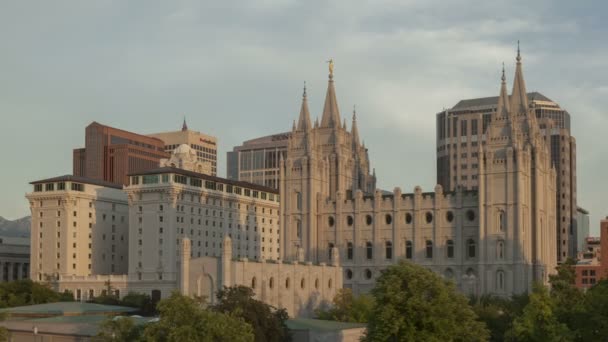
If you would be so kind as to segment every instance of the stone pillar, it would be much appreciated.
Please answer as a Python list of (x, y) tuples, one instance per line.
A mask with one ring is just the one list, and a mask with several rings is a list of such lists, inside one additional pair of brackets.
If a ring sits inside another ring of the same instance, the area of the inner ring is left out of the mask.
[(180, 280), (180, 289), (182, 294), (188, 296), (189, 294), (189, 277), (190, 275), (189, 271), (191, 251), (191, 242), (189, 238), (183, 238), (182, 241), (181, 259)]
[(231, 272), (232, 250), (232, 245), (231, 238), (226, 234), (223, 240), (223, 246), (221, 258), (221, 268), (218, 273), (222, 276), (222, 286), (230, 287), (232, 285), (231, 280), (231, 276), (232, 276)]

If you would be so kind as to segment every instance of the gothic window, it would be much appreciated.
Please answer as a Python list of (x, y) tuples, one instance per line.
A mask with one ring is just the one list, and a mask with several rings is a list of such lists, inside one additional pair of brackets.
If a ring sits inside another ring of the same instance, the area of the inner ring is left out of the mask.
[(448, 222), (452, 222), (454, 218), (454, 215), (452, 211), (448, 211), (446, 214), (446, 218)]
[(353, 274), (352, 270), (348, 269), (346, 271), (346, 278), (350, 280), (351, 279), (352, 279)]
[(504, 289), (504, 271), (500, 270), (496, 272), (496, 289), (499, 291), (503, 291)]
[(354, 222), (353, 217), (351, 216), (347, 216), (347, 224), (348, 226), (352, 226)]
[(390, 225), (392, 222), (392, 216), (390, 214), (386, 214), (385, 219), (387, 225)]
[(373, 250), (372, 243), (370, 242), (366, 242), (366, 255), (368, 260), (371, 260), (373, 257)]
[(427, 223), (431, 223), (433, 219), (433, 214), (431, 212), (427, 212), (425, 216), (426, 220)]
[(392, 259), (392, 242), (388, 241), (386, 241), (385, 244), (385, 249), (386, 259)]
[(305, 280), (303, 277), (301, 280), (301, 289), (304, 289), (305, 287)]
[(328, 223), (329, 227), (333, 227), (335, 222), (335, 220), (333, 216), (330, 216), (328, 219)]
[(288, 289), (289, 289), (290, 283), (290, 278), (287, 278), (285, 282), (285, 288)]
[(366, 223), (368, 226), (372, 224), (372, 216), (370, 215), (366, 215)]
[(447, 240), (446, 244), (447, 248), (447, 257), (450, 258), (454, 258), (454, 244), (453, 240)]
[(411, 224), (413, 219), (411, 213), (406, 213), (405, 218), (406, 224)]
[(406, 240), (406, 259), (412, 259), (413, 249), (412, 241), (408, 240), (407, 242)]
[(348, 260), (352, 260), (353, 258), (353, 244), (352, 242), (348, 242), (347, 245), (347, 258)]
[(504, 241), (501, 240), (497, 242), (497, 257), (500, 261), (501, 260), (504, 258)]
[(256, 279), (257, 278), (253, 277), (251, 283), (251, 288), (254, 289), (256, 288)]
[(301, 192), (297, 192), (295, 193), (296, 201), (296, 208), (299, 210), (303, 209), (302, 208), (302, 196)]
[(476, 251), (476, 247), (475, 242), (473, 239), (468, 239), (467, 242), (467, 254), (469, 258), (475, 258)]
[(431, 240), (427, 240), (426, 243), (426, 258), (431, 259), (433, 258), (433, 244)]
[(334, 248), (334, 244), (332, 243), (328, 243), (328, 260), (332, 261), (332, 249)]
[(472, 210), (468, 210), (466, 214), (468, 220), (471, 221), (471, 222), (475, 220), (475, 212)]
[(315, 289), (318, 289), (319, 287), (319, 281), (317, 278), (315, 281)]
[(370, 269), (366, 269), (365, 272), (365, 278), (369, 280), (370, 279), (372, 278), (372, 271)]
[(269, 288), (272, 289), (274, 285), (274, 279), (272, 276), (269, 281)]

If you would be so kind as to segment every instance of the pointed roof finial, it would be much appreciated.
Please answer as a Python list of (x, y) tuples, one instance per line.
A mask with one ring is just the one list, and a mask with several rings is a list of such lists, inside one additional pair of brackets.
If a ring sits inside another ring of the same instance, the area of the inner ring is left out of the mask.
[(328, 63), (329, 71), (329, 76), (330, 80), (334, 78), (333, 77), (334, 63), (333, 58), (331, 58), (326, 62)]
[(520, 42), (518, 39), (517, 46), (517, 55), (516, 59), (518, 63), (519, 62), (521, 61), (520, 48)]
[(502, 76), (501, 78), (502, 82), (506, 82), (505, 71), (504, 61), (502, 64)]
[(304, 80), (303, 94), (303, 98), (306, 98), (307, 96), (307, 95), (306, 80), (305, 82)]
[(188, 127), (186, 121), (186, 117), (184, 116), (182, 128), (182, 131), (187, 131), (188, 129)]
[(353, 121), (357, 120), (356, 119), (356, 105), (353, 105)]

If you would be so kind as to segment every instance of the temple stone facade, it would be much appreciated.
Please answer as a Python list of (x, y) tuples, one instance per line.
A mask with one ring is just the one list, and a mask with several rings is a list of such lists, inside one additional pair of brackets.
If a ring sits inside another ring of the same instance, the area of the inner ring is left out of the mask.
[(321, 122), (312, 126), (305, 89), (299, 119), (293, 127), (286, 158), (281, 161), (281, 226), (283, 237), (281, 249), (284, 262), (296, 259), (300, 248), (307, 261), (331, 263), (334, 246), (341, 252), (340, 257), (344, 271), (344, 286), (352, 288), (356, 293), (370, 291), (381, 270), (401, 259), (407, 259), (422, 265), (454, 281), (463, 292), (479, 295), (490, 293), (505, 295), (530, 291), (534, 281), (546, 283), (556, 264), (555, 170), (551, 166), (547, 145), (540, 135), (539, 127), (526, 95), (520, 56), (518, 51), (513, 93), (509, 100), (503, 71), (498, 110), (490, 123), (488, 143), (484, 146), (478, 145), (478, 155), (482, 156), (476, 177), (480, 180), (478, 189), (466, 191), (459, 187), (447, 193), (439, 185), (429, 194), (416, 187), (413, 193), (404, 193), (398, 188), (390, 192), (375, 189), (376, 179), (370, 168), (367, 148), (360, 142), (355, 112), (350, 131), (342, 124), (331, 70)]

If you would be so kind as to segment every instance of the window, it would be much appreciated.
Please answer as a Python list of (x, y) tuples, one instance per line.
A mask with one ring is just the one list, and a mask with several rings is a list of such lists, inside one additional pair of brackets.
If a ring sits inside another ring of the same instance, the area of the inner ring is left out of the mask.
[(373, 257), (373, 247), (371, 242), (366, 242), (366, 256), (368, 260), (371, 260)]
[(365, 272), (365, 279), (369, 279), (368, 280), (372, 278), (372, 271), (370, 269), (366, 269)]
[(504, 230), (504, 222), (505, 218), (504, 215), (504, 211), (500, 210), (498, 216), (498, 221), (499, 231), (503, 232)]
[(413, 250), (413, 246), (412, 241), (408, 240), (407, 242), (406, 240), (406, 259), (412, 259)]
[(499, 291), (503, 291), (504, 289), (504, 271), (500, 270), (496, 272), (496, 289)]
[(426, 221), (427, 223), (431, 223), (433, 219), (433, 214), (431, 212), (427, 212), (425, 216)]
[(388, 241), (386, 241), (385, 244), (385, 249), (386, 259), (392, 259), (392, 242)]
[(472, 239), (468, 239), (467, 242), (467, 254), (469, 258), (475, 258), (476, 250), (475, 241)]
[(334, 248), (334, 244), (332, 243), (328, 243), (328, 260), (332, 261), (332, 249)]
[(254, 276), (251, 281), (251, 288), (254, 289), (256, 288), (256, 279)]
[(348, 226), (352, 226), (354, 222), (354, 220), (352, 216), (347, 216), (347, 224)]
[(452, 211), (448, 211), (446, 214), (446, 218), (448, 222), (452, 222), (454, 218), (454, 215)]
[(346, 274), (346, 278), (350, 280), (351, 279), (352, 279), (353, 274), (352, 270), (348, 269), (347, 269), (345, 273)]
[(285, 282), (285, 288), (288, 289), (289, 289), (290, 283), (290, 278), (287, 278)]
[(329, 227), (333, 227), (335, 223), (335, 220), (333, 216), (329, 216), (331, 217), (328, 217), (328, 223)]
[(411, 224), (413, 219), (412, 215), (410, 213), (406, 213), (405, 218), (406, 224)]
[(433, 245), (432, 241), (428, 240), (426, 242), (426, 258), (431, 259), (433, 258)]
[(504, 258), (504, 240), (503, 242), (502, 240), (497, 242), (497, 257), (500, 261), (501, 260)]
[(468, 210), (466, 214), (467, 219), (472, 222), (473, 221), (475, 220), (475, 212), (472, 210)]
[(392, 222), (392, 216), (390, 214), (386, 214), (385, 219), (387, 225), (390, 225)]
[(447, 248), (447, 257), (450, 258), (454, 258), (454, 244), (453, 240), (447, 240), (446, 244)]
[(348, 260), (352, 260), (353, 258), (353, 244), (352, 242), (348, 242), (347, 245), (347, 258)]
[(372, 221), (372, 216), (370, 215), (366, 215), (366, 223), (368, 226), (372, 224), (373, 220)]

